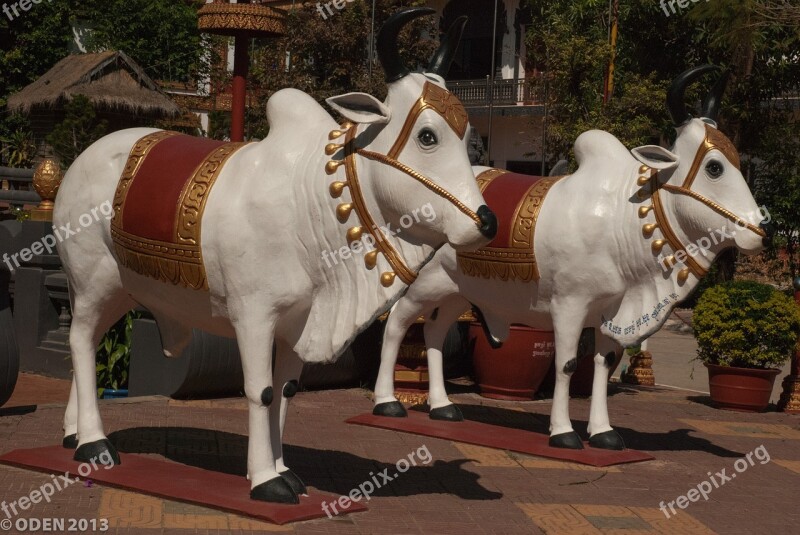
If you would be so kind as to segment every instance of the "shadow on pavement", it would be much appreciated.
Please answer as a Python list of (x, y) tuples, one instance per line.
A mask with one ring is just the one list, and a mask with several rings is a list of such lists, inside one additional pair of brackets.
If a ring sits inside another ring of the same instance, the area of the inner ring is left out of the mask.
[[(450, 461), (434, 461), (426, 466), (420, 461), (400, 475), (395, 464), (380, 462), (337, 450), (323, 450), (285, 444), (284, 451), (287, 465), (308, 485), (322, 491), (345, 495), (366, 481), (377, 481), (382, 484), (371, 496), (404, 496), (443, 493), (450, 493), (463, 499), (476, 500), (495, 500), (501, 498), (503, 494), (487, 490), (478, 483), (479, 475), (463, 469), (461, 465), (469, 461), (465, 459)], [(157, 454), (176, 462), (204, 469), (246, 477), (247, 437), (227, 432), (183, 427), (139, 427), (112, 432), (108, 437), (121, 453)], [(385, 474), (393, 480), (387, 482), (381, 473)]]
[[(643, 432), (624, 427), (613, 426), (615, 430), (620, 434), (628, 448), (650, 452), (661, 451), (703, 451), (719, 457), (740, 457), (744, 454), (715, 445), (710, 440), (690, 435), (696, 430), (684, 428), (658, 433)], [(473, 405), (457, 404), (466, 419), (492, 425), (517, 429), (549, 435), (549, 414), (550, 406), (536, 405), (548, 411), (548, 414), (539, 414), (485, 405)], [(587, 421), (572, 419), (573, 427), (584, 439), (588, 439)]]

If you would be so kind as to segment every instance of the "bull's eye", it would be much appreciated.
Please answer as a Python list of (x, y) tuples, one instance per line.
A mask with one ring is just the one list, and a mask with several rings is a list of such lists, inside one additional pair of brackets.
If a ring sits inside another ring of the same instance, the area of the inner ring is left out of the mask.
[(435, 133), (429, 128), (424, 128), (418, 135), (418, 139), (421, 145), (426, 148), (429, 148), (437, 144), (438, 144), (438, 139)]
[(722, 163), (717, 160), (710, 160), (706, 165), (705, 169), (708, 176), (713, 180), (719, 179), (724, 171), (724, 167)]

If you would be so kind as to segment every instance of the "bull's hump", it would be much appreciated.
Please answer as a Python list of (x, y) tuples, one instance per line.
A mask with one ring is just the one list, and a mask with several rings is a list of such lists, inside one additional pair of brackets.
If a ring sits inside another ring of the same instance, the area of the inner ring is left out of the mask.
[(576, 140), (574, 147), (575, 156), (578, 163), (580, 165), (601, 159), (617, 161), (621, 163), (634, 160), (627, 148), (615, 137), (611, 134), (607, 132), (599, 130), (591, 130), (581, 134)]
[(279, 130), (285, 130), (293, 132), (299, 132), (311, 130), (318, 131), (337, 126), (332, 117), (309, 95), (296, 89), (288, 88), (276, 92), (269, 100), (267, 104), (267, 117), (272, 131)]

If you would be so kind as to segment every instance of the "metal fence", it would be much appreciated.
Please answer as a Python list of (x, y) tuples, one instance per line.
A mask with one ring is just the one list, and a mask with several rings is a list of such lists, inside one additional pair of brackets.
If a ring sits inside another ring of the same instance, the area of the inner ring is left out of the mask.
[(449, 82), (447, 88), (458, 97), (466, 107), (488, 106), (490, 102), (490, 95), (494, 105), (539, 105), (543, 103), (543, 93), (540, 82), (535, 79), (507, 79), (491, 81), (487, 80), (469, 80)]

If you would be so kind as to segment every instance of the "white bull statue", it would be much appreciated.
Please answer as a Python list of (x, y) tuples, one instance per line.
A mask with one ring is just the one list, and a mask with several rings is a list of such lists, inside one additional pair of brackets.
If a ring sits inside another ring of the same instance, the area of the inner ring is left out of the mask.
[[(454, 25), (424, 73), (411, 73), (399, 60), (397, 34), (409, 21), (434, 11), (415, 7), (392, 16), (382, 28), (376, 46), (389, 83), (385, 103), (367, 94), (351, 93), (328, 99), (328, 103), (348, 121), (340, 127), (312, 97), (293, 89), (278, 91), (266, 105), (272, 131), (264, 141), (249, 144), (221, 143), (153, 129), (126, 129), (102, 138), (83, 153), (68, 170), (59, 191), (54, 212), (55, 226), (74, 230), (93, 209), (113, 199), (114, 217), (81, 229), (58, 245), (70, 287), (73, 320), (69, 336), (75, 377), (64, 421), (66, 447), (75, 447), (75, 460), (110, 459), (119, 464), (119, 456), (103, 431), (96, 395), (95, 351), (101, 336), (124, 312), (139, 304), (150, 309), (159, 326), (167, 356), (179, 356), (189, 341), (192, 327), (238, 339), (249, 409), (248, 475), (252, 499), (297, 504), (306, 487), (283, 462), (282, 436), (289, 399), (294, 396), (303, 362), (334, 361), (354, 337), (402, 295), (427, 260), (445, 243), (457, 250), (472, 250), (489, 242), (496, 230), (496, 220), (484, 204), (469, 163), (466, 143), (467, 115), (459, 100), (445, 89), (443, 76), (451, 63), (465, 20)], [(417, 214), (416, 222), (395, 236), (384, 231)], [(339, 262), (326, 262), (326, 253), (346, 251)], [(278, 348), (274, 370), (272, 363), (273, 343)], [(425, 220), (417, 215), (424, 206)]]
[(588, 428), (591, 447), (624, 449), (622, 438), (610, 426), (606, 401), (609, 359), (622, 347), (636, 346), (659, 329), (677, 302), (685, 298), (696, 286), (721, 250), (734, 246), (747, 255), (762, 250), (768, 228), (739, 169), (739, 157), (732, 143), (717, 129), (715, 119), (727, 76), (720, 77), (704, 102), (702, 118), (691, 118), (683, 102), (686, 85), (715, 68), (707, 65), (687, 70), (673, 82), (666, 101), (678, 134), (672, 151), (649, 145), (629, 151), (613, 136), (603, 131), (588, 131), (577, 138), (574, 148), (579, 167), (573, 175), (539, 179), (483, 168), (475, 168), (479, 186), (499, 222), (498, 234), (491, 244), (473, 253), (460, 253), (445, 245), (421, 271), (418, 280), (394, 306), (386, 324), (378, 379), (376, 384), (374, 415), (406, 417), (406, 410), (394, 397), (393, 373), (399, 346), (408, 328), (421, 314), (427, 318), (424, 328), (430, 379), (429, 400), (431, 419), (462, 420), (461, 411), (447, 399), (442, 370), (442, 348), (448, 328), (472, 303), (482, 320), (490, 343), (497, 345), (507, 338), (511, 322), (554, 331), (556, 346), (556, 380), (550, 424), (550, 445), (565, 448), (584, 448), (569, 418), (569, 380), (575, 368), (580, 333), (586, 326), (596, 329), (595, 371)]

